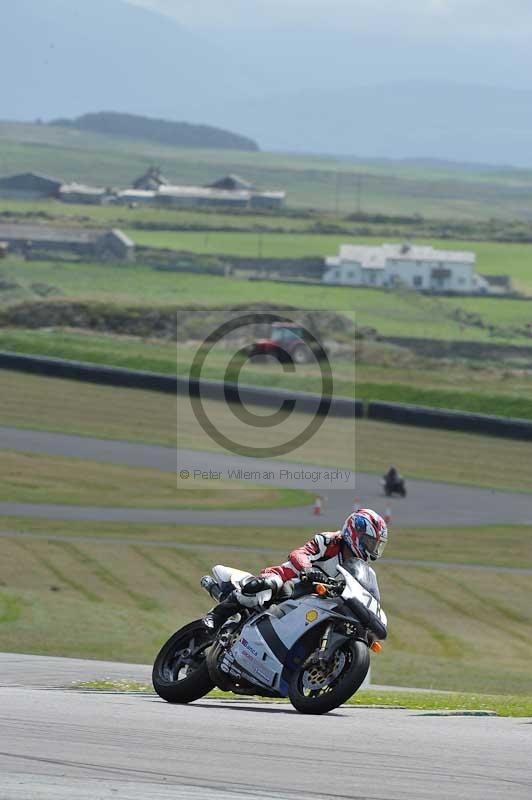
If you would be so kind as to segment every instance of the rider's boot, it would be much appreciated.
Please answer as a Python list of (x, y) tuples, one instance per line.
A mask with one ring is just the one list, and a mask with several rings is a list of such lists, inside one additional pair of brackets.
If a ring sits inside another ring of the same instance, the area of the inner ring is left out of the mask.
[(210, 632), (216, 632), (228, 619), (239, 611), (241, 607), (232, 594), (209, 611), (203, 618), (203, 624)]

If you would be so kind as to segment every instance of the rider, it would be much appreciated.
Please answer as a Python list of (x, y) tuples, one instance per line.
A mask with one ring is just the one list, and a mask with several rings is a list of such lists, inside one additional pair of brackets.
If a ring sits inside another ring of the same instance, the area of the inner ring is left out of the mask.
[(389, 471), (385, 474), (384, 478), (386, 486), (392, 489), (396, 486), (401, 479), (401, 477), (398, 471), (395, 466), (390, 466)]
[(341, 530), (319, 533), (312, 539), (290, 553), (287, 561), (278, 566), (273, 566), (263, 569), (258, 577), (249, 577), (243, 584), (241, 592), (232, 592), (204, 617), (204, 624), (211, 629), (217, 629), (231, 616), (236, 613), (241, 605), (252, 607), (257, 604), (256, 597), (257, 593), (266, 589), (272, 589), (274, 596), (279, 596), (287, 582), (296, 578), (312, 582), (320, 582), (325, 578), (324, 574), (332, 577), (336, 576), (338, 566), (353, 557), (365, 561), (378, 559), (382, 554), (388, 538), (387, 526), (383, 518), (371, 509), (360, 508), (347, 518)]

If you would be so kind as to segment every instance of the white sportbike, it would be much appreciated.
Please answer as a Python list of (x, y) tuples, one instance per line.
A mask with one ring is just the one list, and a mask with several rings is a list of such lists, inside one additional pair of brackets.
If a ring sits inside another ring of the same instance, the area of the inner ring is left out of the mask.
[[(215, 687), (237, 694), (270, 697), (288, 697), (295, 708), (302, 713), (323, 714), (345, 703), (360, 687), (369, 669), (371, 650), (378, 652), (387, 634), (387, 620), (381, 604), (374, 570), (361, 560), (351, 559), (342, 565), (334, 579), (324, 574), (322, 583), (297, 582), (284, 589), (284, 597), (273, 602), (271, 589), (257, 593), (254, 609), (243, 607), (217, 631), (208, 630), (203, 620), (194, 621), (177, 631), (164, 645), (156, 658), (153, 669), (153, 685), (158, 695), (170, 703), (189, 703), (202, 697)], [(240, 597), (243, 583), (251, 577), (249, 573), (219, 565), (212, 569), (213, 577), (202, 578), (202, 584), (216, 601), (233, 592), (233, 596)]]

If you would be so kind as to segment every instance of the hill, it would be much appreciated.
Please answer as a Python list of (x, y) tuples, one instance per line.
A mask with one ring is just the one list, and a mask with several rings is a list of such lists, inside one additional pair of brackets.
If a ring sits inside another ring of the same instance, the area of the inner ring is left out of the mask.
[(211, 123), (209, 109), (216, 101), (254, 96), (258, 80), (253, 71), (242, 62), (239, 55), (169, 19), (121, 0), (92, 0), (85, 2), (66, 0), (18, 0), (2, 4), (2, 45), (0, 49), (0, 73), (9, 77), (2, 85), (2, 118), (23, 120), (46, 119), (61, 116), (74, 117), (89, 110), (110, 109), (168, 119), (186, 119), (192, 122)]
[(148, 118), (143, 116), (116, 112), (87, 113), (75, 119), (60, 118), (50, 121), (49, 125), (140, 140), (145, 140), (176, 147), (190, 147), (218, 149), (231, 149), (249, 151), (258, 151), (259, 147), (255, 141), (231, 132), (210, 126)]

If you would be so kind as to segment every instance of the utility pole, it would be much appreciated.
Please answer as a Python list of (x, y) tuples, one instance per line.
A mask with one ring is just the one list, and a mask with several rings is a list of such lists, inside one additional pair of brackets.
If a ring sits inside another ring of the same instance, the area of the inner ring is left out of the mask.
[(361, 214), (362, 210), (362, 175), (358, 173), (357, 178), (357, 214)]
[(340, 177), (341, 177), (338, 167), (335, 176), (335, 202), (334, 206), (335, 210), (335, 217), (339, 217), (339, 207), (340, 185)]

